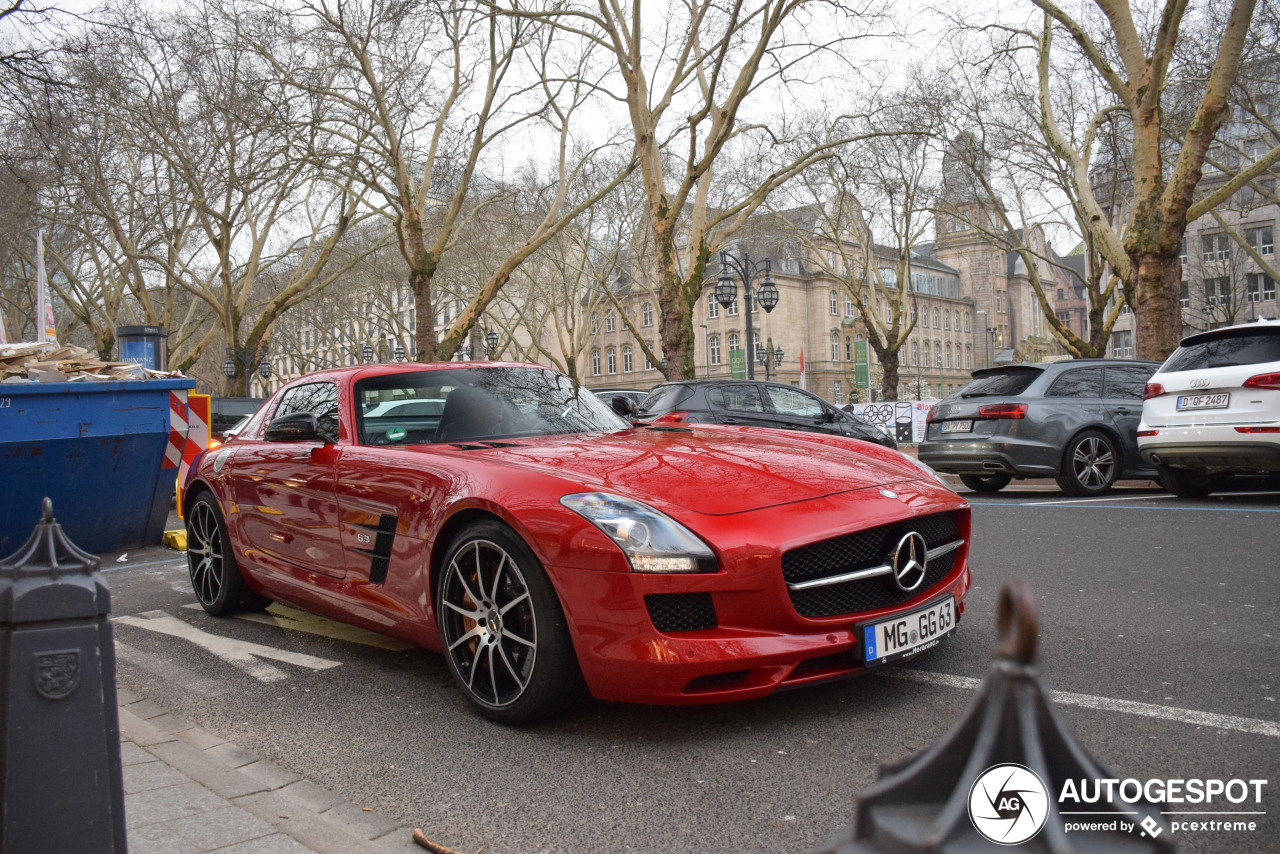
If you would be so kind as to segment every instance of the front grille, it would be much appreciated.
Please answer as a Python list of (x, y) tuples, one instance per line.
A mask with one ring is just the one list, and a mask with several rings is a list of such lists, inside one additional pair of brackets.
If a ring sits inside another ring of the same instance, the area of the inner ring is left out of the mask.
[[(792, 549), (781, 556), (784, 580), (793, 583), (843, 574), (884, 564), (890, 551), (910, 530), (921, 532), (929, 548), (936, 548), (959, 538), (958, 512), (952, 511), (917, 518), (850, 534)], [(789, 592), (793, 605), (799, 614), (806, 617), (820, 617), (854, 613), (899, 605), (930, 590), (950, 573), (959, 554), (957, 550), (928, 562), (926, 575), (921, 585), (911, 592), (901, 590), (890, 574), (843, 583)]]
[(741, 681), (749, 675), (749, 670), (738, 670), (723, 673), (711, 674), (698, 677), (690, 681), (685, 687), (684, 691), (688, 692), (706, 688), (717, 687), (736, 683)]
[(651, 594), (644, 597), (651, 620), (656, 629), (661, 632), (679, 632), (715, 629), (718, 623), (710, 593), (688, 593), (686, 594)]
[(803, 676), (810, 673), (827, 670), (838, 671), (849, 670), (860, 664), (860, 660), (855, 662), (854, 651), (845, 651), (803, 660), (792, 672), (793, 677)]

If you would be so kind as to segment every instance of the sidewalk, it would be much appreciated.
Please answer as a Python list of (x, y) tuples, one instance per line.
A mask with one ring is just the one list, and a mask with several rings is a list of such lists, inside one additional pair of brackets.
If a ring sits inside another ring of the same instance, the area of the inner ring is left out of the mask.
[(425, 850), (412, 843), (412, 830), (344, 800), (315, 784), (175, 716), (122, 688), (118, 693), (128, 846), (131, 854), (177, 854), (184, 852), (236, 852), (242, 854), (408, 854)]

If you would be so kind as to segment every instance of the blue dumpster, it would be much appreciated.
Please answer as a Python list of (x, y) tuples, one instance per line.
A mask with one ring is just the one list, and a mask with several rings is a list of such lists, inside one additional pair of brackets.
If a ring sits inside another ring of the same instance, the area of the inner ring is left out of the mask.
[(82, 548), (92, 552), (116, 551), (161, 541), (174, 492), (177, 470), (162, 467), (170, 437), (170, 392), (193, 389), (196, 383), (188, 378), (57, 383), (0, 383), (0, 555), (6, 555), (23, 544), (39, 517), (43, 497), (51, 498), (68, 537)]

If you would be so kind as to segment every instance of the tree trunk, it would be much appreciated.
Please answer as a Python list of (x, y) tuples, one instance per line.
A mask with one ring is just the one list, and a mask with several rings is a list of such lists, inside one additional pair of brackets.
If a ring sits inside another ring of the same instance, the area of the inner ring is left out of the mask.
[(659, 254), (659, 303), (661, 307), (660, 335), (662, 343), (662, 356), (668, 365), (663, 372), (667, 380), (681, 380), (693, 375), (694, 354), (692, 344), (692, 304), (686, 298), (685, 285), (678, 273), (674, 257), (674, 223), (666, 215), (654, 219), (654, 238)]
[(1135, 347), (1138, 358), (1163, 361), (1176, 349), (1182, 336), (1181, 298), (1180, 289), (1181, 270), (1178, 255), (1144, 254), (1131, 255), (1135, 278), (1135, 298), (1134, 313), (1144, 321), (1135, 325)]
[(436, 348), (435, 315), (432, 300), (432, 275), (433, 265), (427, 263), (428, 258), (414, 264), (410, 271), (408, 283), (415, 300), (416, 326), (415, 338), (417, 349), (416, 359), (421, 362), (432, 362), (437, 359)]
[(896, 401), (898, 397), (899, 373), (899, 358), (898, 351), (886, 352), (881, 359), (881, 364), (883, 372), (882, 387), (881, 392), (885, 401)]

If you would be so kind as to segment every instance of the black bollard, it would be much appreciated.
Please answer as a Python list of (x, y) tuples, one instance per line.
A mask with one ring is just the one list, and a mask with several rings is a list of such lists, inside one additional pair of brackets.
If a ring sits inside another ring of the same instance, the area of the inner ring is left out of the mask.
[(1060, 721), (1033, 665), (1038, 636), (1037, 620), (1030, 588), (1017, 578), (1001, 590), (996, 620), (1002, 641), (979, 695), (957, 727), (930, 747), (903, 762), (881, 768), (880, 779), (858, 799), (854, 822), (821, 846), (813, 854), (907, 854), (914, 851), (947, 854), (1002, 850), (1009, 845), (1021, 852), (1063, 854), (1171, 854), (1176, 850), (1159, 805), (1142, 799), (1120, 805), (1102, 800), (1087, 805), (1089, 830), (1065, 829), (1074, 816), (1063, 818), (1057, 798), (1069, 781), (1115, 780), (1117, 776), (1094, 759)]
[(0, 850), (6, 854), (126, 852), (123, 787), (109, 593), (95, 556), (76, 548), (53, 518), (51, 500), (44, 498), (43, 517), (22, 549), (0, 562), (0, 748)]

